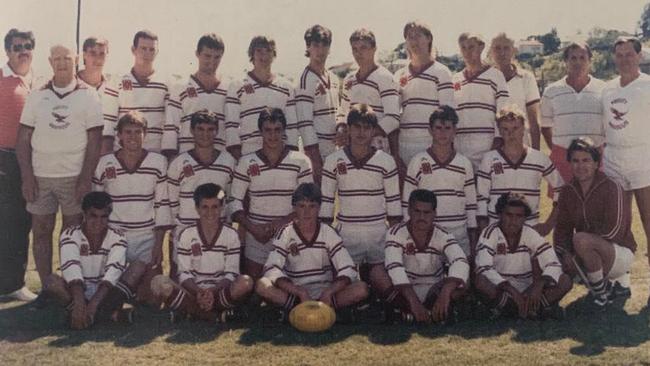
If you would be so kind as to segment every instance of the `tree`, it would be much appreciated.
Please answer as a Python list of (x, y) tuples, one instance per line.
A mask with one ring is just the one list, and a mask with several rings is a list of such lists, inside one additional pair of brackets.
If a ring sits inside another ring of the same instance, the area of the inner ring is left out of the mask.
[(643, 12), (638, 23), (642, 36), (644, 40), (650, 39), (650, 3), (649, 3), (644, 6), (644, 8)]
[(615, 41), (619, 36), (629, 36), (629, 33), (611, 29), (606, 29), (599, 27), (595, 27), (589, 32), (589, 36), (587, 42), (591, 49), (595, 51), (601, 51), (610, 52)]
[(538, 36), (537, 40), (543, 44), (544, 48), (544, 54), (547, 55), (554, 53), (558, 51), (561, 44), (561, 41), (557, 33), (556, 28), (552, 28), (550, 32), (542, 35)]

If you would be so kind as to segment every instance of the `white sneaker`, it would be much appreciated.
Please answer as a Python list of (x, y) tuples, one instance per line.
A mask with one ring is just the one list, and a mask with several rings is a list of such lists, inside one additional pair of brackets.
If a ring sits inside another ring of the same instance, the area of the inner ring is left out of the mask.
[(32, 292), (26, 287), (23, 287), (13, 292), (6, 295), (7, 298), (12, 298), (19, 301), (27, 302), (32, 301), (38, 296)]

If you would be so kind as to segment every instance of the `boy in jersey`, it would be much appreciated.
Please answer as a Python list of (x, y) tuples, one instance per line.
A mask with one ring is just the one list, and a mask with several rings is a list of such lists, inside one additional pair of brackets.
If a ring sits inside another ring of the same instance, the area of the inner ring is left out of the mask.
[(572, 168), (573, 180), (562, 189), (558, 204), (558, 222), (554, 232), (555, 248), (567, 273), (571, 275), (577, 274), (575, 258), (579, 260), (586, 275), (593, 296), (594, 304), (603, 310), (613, 297), (627, 297), (631, 295), (629, 287), (624, 278), (629, 276), (629, 272), (634, 259), (634, 253), (637, 246), (631, 228), (632, 215), (631, 210), (631, 199), (615, 181), (598, 170), (600, 161), (600, 152), (593, 142), (587, 138), (573, 140), (568, 149), (567, 156)]
[(496, 212), (499, 217), (498, 221), (487, 226), (481, 234), (478, 244), (476, 262), (476, 289), (493, 304), (493, 314), (498, 316), (507, 307), (522, 318), (536, 317), (539, 315), (562, 316), (563, 312), (558, 303), (572, 288), (572, 280), (565, 274), (552, 246), (531, 227), (525, 224), (526, 218), (530, 216), (532, 210), (523, 196), (510, 193), (505, 193), (500, 196), (496, 205)]
[(237, 231), (231, 227), (222, 223), (221, 211), (224, 207), (225, 193), (220, 186), (207, 182), (197, 187), (192, 195), (199, 218), (195, 224), (187, 227), (182, 231), (177, 242), (179, 283), (180, 287), (164, 275), (157, 276), (152, 283), (152, 290), (157, 297), (162, 299), (166, 306), (174, 312), (210, 320), (216, 319), (225, 320), (224, 312), (243, 302), (253, 289), (253, 281), (248, 275), (240, 275), (239, 267), (241, 247)]
[(498, 198), (504, 193), (509, 192), (516, 193), (526, 196), (531, 209), (531, 216), (527, 218), (527, 224), (535, 227), (542, 236), (547, 235), (552, 229), (555, 224), (556, 210), (555, 205), (546, 222), (538, 224), (539, 216), (539, 202), (541, 194), (541, 182), (543, 178), (553, 187), (554, 193), (553, 202), (557, 202), (560, 189), (565, 184), (547, 155), (524, 144), (525, 123), (523, 113), (514, 106), (510, 106), (499, 111), (497, 122), (503, 144), (501, 148), (487, 152), (484, 157), (477, 175), (478, 211), (477, 220), (480, 229), (484, 229), (488, 222), (493, 223), (499, 219), (495, 209)]
[(45, 290), (64, 305), (68, 312), (71, 329), (83, 329), (91, 326), (97, 318), (106, 316), (118, 321), (123, 303), (133, 298), (133, 293), (146, 269), (146, 264), (136, 261), (127, 266), (126, 261), (127, 242), (125, 237), (121, 231), (109, 225), (108, 220), (112, 210), (112, 201), (109, 195), (103, 192), (91, 192), (85, 196), (82, 203), (83, 217), (82, 223), (64, 230), (60, 238), (60, 249), (61, 275), (51, 274), (45, 283)]
[(312, 165), (317, 182), (320, 182), (322, 160), (335, 151), (336, 121), (336, 116), (339, 106), (339, 78), (325, 67), (332, 39), (332, 31), (320, 25), (315, 25), (307, 29), (304, 36), (306, 47), (306, 55), (309, 59), (309, 63), (301, 75), (298, 87), (296, 89), (296, 110), (298, 122), (298, 126), (302, 131), (304, 150), (312, 159)]
[(377, 150), (371, 146), (378, 125), (377, 116), (369, 105), (357, 104), (352, 106), (347, 117), (347, 126), (351, 144), (327, 157), (324, 165), (322, 181), (323, 202), (319, 215), (327, 224), (334, 220), (334, 210), (335, 194), (339, 196), (337, 217), (339, 233), (343, 239), (343, 243), (356, 265), (366, 265), (362, 269), (362, 279), (366, 279), (365, 272), (374, 266), (382, 266), (384, 261), (384, 242), (387, 228), (386, 221), (392, 226), (400, 222), (402, 217), (397, 169), (394, 158), (381, 150)]
[(432, 142), (430, 148), (415, 155), (409, 164), (405, 181), (402, 197), (402, 206), (405, 218), (408, 218), (408, 198), (415, 189), (424, 189), (432, 191), (436, 196), (438, 203), (434, 223), (452, 233), (467, 256), (476, 252), (469, 247), (475, 245), (478, 236), (476, 220), (477, 203), (474, 173), (471, 163), (467, 158), (456, 152), (453, 145), (458, 120), (458, 116), (452, 107), (444, 105), (432, 113), (429, 119), (429, 133), (432, 138)]
[(138, 301), (153, 301), (149, 289), (149, 280), (162, 270), (162, 245), (165, 233), (173, 223), (170, 211), (167, 186), (167, 159), (160, 154), (143, 149), (143, 143), (147, 129), (147, 122), (140, 112), (132, 111), (122, 116), (117, 125), (117, 135), (121, 149), (113, 153), (102, 156), (97, 166), (93, 180), (94, 190), (107, 192), (114, 202), (113, 210), (109, 219), (110, 223), (123, 230), (128, 242), (126, 257), (129, 263), (137, 260), (148, 264), (148, 271), (138, 290)]
[(359, 68), (354, 72), (350, 73), (344, 78), (340, 112), (339, 110), (337, 131), (342, 135), (346, 135), (346, 127), (345, 120), (352, 106), (359, 104), (369, 105), (375, 112), (378, 123), (374, 131), (373, 146), (390, 154), (394, 157), (402, 178), (405, 173), (406, 167), (399, 156), (399, 126), (400, 112), (398, 86), (393, 80), (393, 75), (385, 68), (375, 62), (376, 40), (373, 32), (363, 28), (353, 32), (349, 39), (353, 56)]
[(248, 72), (243, 77), (233, 81), (227, 93), (226, 108), (226, 146), (228, 150), (238, 161), (242, 155), (253, 153), (262, 147), (262, 139), (257, 123), (260, 112), (266, 108), (280, 108), (285, 116), (286, 122), (285, 130), (287, 147), (293, 150), (298, 150), (298, 127), (296, 118), (294, 94), (294, 87), (288, 80), (273, 73), (271, 67), (276, 55), (276, 45), (274, 40), (265, 36), (256, 36), (251, 40), (248, 50), (249, 59), (253, 65), (253, 70)]
[[(16, 152), (22, 179), (22, 193), (27, 203), (26, 208), (32, 215), (32, 227), (34, 243), (33, 251), (36, 268), (42, 284), (52, 272), (52, 237), (56, 220), (56, 214), (60, 206), (63, 220), (61, 228), (79, 224), (81, 220), (81, 199), (90, 191), (92, 173), (99, 157), (99, 146), (101, 142), (101, 103), (96, 92), (80, 84), (75, 77), (75, 66), (78, 58), (71, 49), (60, 45), (55, 45), (50, 50), (49, 61), (53, 71), (53, 79), (40, 89), (31, 93), (25, 103), (21, 116), (17, 139)], [(40, 307), (46, 305), (41, 296), (35, 306)]]
[[(232, 220), (238, 223), (246, 229), (243, 272), (256, 279), (262, 276), (264, 265), (272, 248), (270, 241), (277, 230), (293, 220), (294, 214), (292, 210), (291, 199), (294, 188), (301, 183), (314, 182), (309, 159), (304, 154), (290, 149), (283, 141), (287, 124), (284, 113), (278, 108), (265, 108), (259, 113), (258, 128), (262, 138), (262, 148), (241, 158), (236, 168), (231, 189), (231, 204)], [(249, 204), (245, 211), (244, 202), (247, 195), (250, 199)]]
[[(180, 154), (170, 163), (168, 171), (168, 191), (172, 216), (175, 221), (175, 227), (173, 231), (171, 242), (178, 238), (178, 234), (187, 226), (195, 223), (198, 217), (192, 197), (195, 190), (198, 186), (207, 183), (213, 183), (220, 186), (228, 197), (236, 163), (233, 157), (225, 150), (220, 151), (215, 148), (214, 140), (218, 133), (218, 124), (219, 118), (216, 113), (205, 110), (191, 114), (190, 119), (190, 130), (193, 142), (193, 149)], [(175, 251), (172, 243), (170, 252), (173, 270), (175, 266)], [(225, 220), (226, 213), (224, 209), (221, 213)]]
[(118, 120), (126, 113), (130, 111), (140, 111), (148, 123), (146, 138), (143, 145), (146, 150), (161, 153), (161, 143), (165, 118), (166, 103), (169, 98), (168, 80), (154, 70), (154, 62), (158, 52), (158, 36), (150, 31), (144, 30), (135, 34), (131, 50), (134, 57), (134, 65), (129, 73), (124, 75), (119, 82), (117, 93), (117, 98), (104, 98), (104, 123), (102, 153), (106, 154), (112, 152), (120, 147), (115, 140)]
[(165, 125), (163, 133), (162, 148), (168, 157), (191, 150), (195, 146), (190, 121), (194, 113), (203, 110), (207, 110), (215, 113), (218, 119), (218, 128), (219, 134), (214, 136), (214, 148), (220, 151), (225, 150), (225, 110), (226, 94), (231, 81), (216, 73), (226, 49), (223, 40), (217, 35), (210, 33), (202, 36), (198, 42), (196, 52), (198, 67), (197, 71), (191, 75), (183, 86), (172, 92), (167, 103)]
[(257, 283), (257, 293), (267, 301), (282, 308), (287, 313), (299, 303), (310, 300), (322, 301), (336, 310), (354, 305), (367, 297), (368, 293), (366, 284), (359, 280), (354, 264), (336, 231), (328, 225), (319, 221), (318, 216), (322, 197), (318, 186), (312, 183), (302, 183), (291, 196), (295, 219), (281, 229), (274, 238), (273, 249), (264, 267), (264, 276)]
[(496, 126), (496, 113), (506, 105), (509, 95), (507, 85), (502, 72), (482, 62), (481, 55), (486, 44), (480, 35), (464, 33), (459, 36), (458, 42), (465, 65), (465, 69), (453, 75), (452, 80), (455, 92), (454, 97), (459, 118), (459, 122), (454, 145), (458, 152), (470, 159), (476, 172), (484, 154), (491, 149), (499, 147), (501, 143)]
[(432, 51), (432, 32), (428, 26), (420, 22), (415, 21), (407, 23), (404, 27), (403, 34), (406, 44), (406, 48), (410, 63), (402, 69), (397, 71), (394, 78), (399, 85), (402, 109), (399, 128), (399, 142), (400, 156), (403, 162), (408, 165), (413, 156), (427, 149), (431, 142), (427, 133), (429, 117), (438, 107), (445, 105), (454, 107), (454, 90), (451, 81), (451, 73), (446, 66), (436, 61)]
[(387, 232), (385, 251), (386, 255), (385, 266), (372, 272), (372, 284), (389, 304), (398, 308), (404, 313), (412, 314), (416, 322), (443, 322), (449, 317), (451, 304), (463, 296), (468, 284), (470, 267), (465, 254), (453, 235), (435, 224), (437, 201), (434, 193), (424, 189), (416, 189), (409, 194), (408, 204), (409, 220), (393, 227)]

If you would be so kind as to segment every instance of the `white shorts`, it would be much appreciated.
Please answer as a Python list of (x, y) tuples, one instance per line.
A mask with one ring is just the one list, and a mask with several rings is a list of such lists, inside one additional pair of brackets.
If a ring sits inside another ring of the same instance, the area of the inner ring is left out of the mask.
[(413, 285), (413, 289), (417, 296), (420, 302), (424, 304), (427, 300), (431, 298), (431, 296), (436, 295), (436, 298), (442, 286), (438, 283), (425, 283), (421, 284), (417, 284)]
[(324, 291), (331, 286), (331, 283), (313, 283), (309, 284), (306, 284), (302, 286), (308, 291), (310, 298), (314, 300), (318, 300), (320, 297), (323, 291)]
[(466, 225), (449, 228), (443, 227), (444, 230), (452, 234), (467, 257), (470, 255), (470, 243), (467, 229)]
[(403, 162), (408, 166), (413, 157), (417, 154), (421, 152), (426, 150), (431, 144), (432, 140), (428, 132), (426, 135), (418, 138), (412, 137), (399, 139), (399, 154)]
[(473, 166), (475, 174), (478, 170), (482, 159), (486, 152), (490, 151), (494, 139), (494, 135), (485, 133), (487, 134), (466, 134), (456, 135), (454, 142), (454, 146), (458, 152), (469, 159)]
[(387, 230), (387, 226), (383, 223), (374, 225), (364, 225), (345, 223), (338, 223), (337, 230), (343, 241), (343, 246), (347, 249), (355, 264), (359, 265), (363, 263), (374, 264), (384, 264), (384, 255), (385, 239)]
[(638, 149), (632, 149), (628, 150), (620, 149), (615, 149), (611, 147), (606, 147), (603, 158), (603, 170), (605, 174), (618, 183), (627, 191), (638, 189), (650, 186), (650, 165), (647, 161), (647, 154)]
[(155, 241), (153, 230), (148, 230), (146, 231), (125, 231), (125, 235), (127, 240), (127, 244), (126, 259), (128, 263), (138, 260), (148, 264), (152, 258), (152, 251)]
[(245, 240), (244, 253), (244, 257), (256, 263), (263, 265), (265, 264), (272, 249), (272, 244), (270, 240), (268, 243), (261, 243), (256, 240), (250, 232), (246, 232)]
[(634, 254), (629, 248), (613, 243), (614, 248), (615, 252), (614, 261), (610, 270), (606, 277), (609, 279), (617, 279), (621, 277), (630, 271), (631, 266), (634, 260)]

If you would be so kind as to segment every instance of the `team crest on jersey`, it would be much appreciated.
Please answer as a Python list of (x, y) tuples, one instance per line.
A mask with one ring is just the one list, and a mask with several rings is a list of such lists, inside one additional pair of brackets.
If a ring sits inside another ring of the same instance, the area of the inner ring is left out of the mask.
[(461, 90), (461, 83), (459, 82), (457, 82), (453, 84), (453, 87), (455, 91), (457, 91)]
[(319, 85), (316, 90), (316, 95), (324, 95), (326, 94), (326, 90), (324, 86), (324, 85), (319, 83)]
[(413, 242), (409, 242), (406, 244), (405, 253), (408, 255), (415, 255), (416, 253), (416, 248), (414, 243)]
[(132, 81), (130, 80), (123, 80), (122, 83), (122, 89), (126, 91), (129, 91), (133, 89)]
[(297, 243), (293, 242), (289, 245), (289, 251), (293, 257), (299, 255), (300, 251), (300, 250)]
[(255, 160), (252, 160), (248, 163), (250, 164), (248, 168), (248, 175), (252, 177), (253, 176), (259, 176), (261, 173), (260, 168), (259, 166)]
[(105, 175), (106, 179), (116, 179), (116, 168), (113, 166), (107, 166), (105, 170)]
[(504, 174), (504, 172), (503, 163), (500, 161), (496, 159), (493, 162), (492, 167), (492, 171), (497, 175)]
[(424, 159), (423, 158), (421, 165), (421, 170), (423, 174), (432, 174), (432, 168), (430, 163)]
[(197, 242), (193, 242), (195, 243), (192, 243), (191, 248), (192, 256), (201, 256), (202, 254), (201, 244)]
[(64, 129), (68, 127), (70, 123), (67, 119), (69, 116), (68, 107), (64, 105), (60, 105), (53, 108), (51, 114), (54, 120), (54, 122), (49, 123), (49, 126), (54, 129)]
[(624, 128), (630, 123), (625, 117), (629, 111), (629, 107), (625, 98), (618, 98), (611, 101), (610, 111), (613, 116), (613, 121), (611, 118), (608, 123), (612, 129), (619, 130)]
[(254, 88), (252, 84), (251, 84), (248, 83), (243, 86), (244, 90), (247, 94), (253, 94), (254, 92)]
[(195, 175), (195, 173), (192, 165), (188, 163), (189, 164), (184, 165), (183, 168), (183, 173), (185, 177), (190, 177)]
[(504, 243), (498, 243), (496, 249), (497, 256), (498, 255), (506, 255), (507, 250), (506, 249), (506, 244)]
[(337, 168), (336, 168), (339, 175), (346, 175), (347, 173), (347, 166), (346, 162), (342, 159), (338, 159), (337, 164)]
[(408, 77), (405, 75), (403, 75), (400, 79), (400, 86), (403, 87), (407, 85), (408, 81)]
[(89, 254), (89, 245), (86, 243), (82, 243), (79, 248), (79, 252), (81, 256), (88, 256)]
[(193, 87), (188, 87), (186, 90), (187, 95), (191, 98), (196, 98), (197, 96), (197, 92), (195, 88)]

